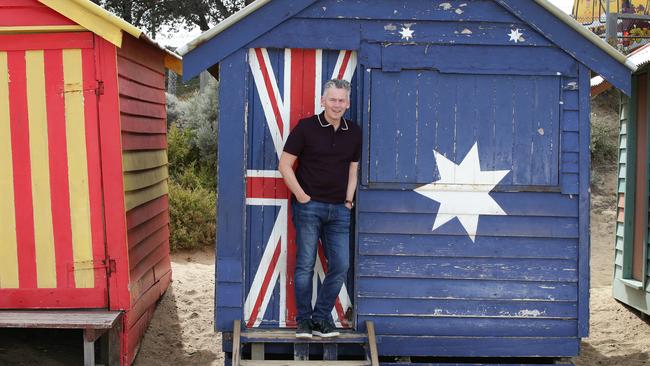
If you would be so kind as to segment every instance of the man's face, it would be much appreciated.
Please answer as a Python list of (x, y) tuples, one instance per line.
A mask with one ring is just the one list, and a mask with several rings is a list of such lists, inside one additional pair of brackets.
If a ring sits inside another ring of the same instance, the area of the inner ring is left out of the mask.
[(325, 95), (321, 97), (321, 104), (324, 109), (326, 119), (329, 121), (339, 121), (350, 106), (350, 102), (348, 93), (345, 89), (339, 88), (330, 88), (326, 90)]

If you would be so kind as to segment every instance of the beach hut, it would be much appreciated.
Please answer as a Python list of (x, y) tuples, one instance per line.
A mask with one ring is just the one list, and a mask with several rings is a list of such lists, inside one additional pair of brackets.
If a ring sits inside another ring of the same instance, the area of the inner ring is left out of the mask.
[[(254, 357), (288, 350), (275, 344), (262, 351), (257, 343), (293, 343), (289, 329), (296, 324), (293, 279), (295, 245), (290, 218), (289, 194), (277, 170), (279, 156), (289, 132), (298, 119), (320, 112), (318, 100), (324, 80), (337, 77), (353, 82), (352, 104), (348, 116), (363, 129), (363, 148), (356, 205), (350, 277), (331, 313), (338, 326), (352, 328), (352, 334), (365, 333), (368, 320), (374, 324), (378, 354), (386, 362), (393, 357), (427, 357), (463, 363), (534, 357), (568, 357), (578, 354), (581, 337), (587, 336), (589, 313), (589, 74), (593, 70), (629, 95), (631, 68), (623, 56), (544, 0), (409, 1), (405, 0), (258, 0), (183, 47), (185, 79), (207, 70), (219, 78), (218, 231), (217, 235), (215, 327), (224, 333), (223, 349), (237, 361), (240, 349)], [(328, 264), (320, 254), (314, 281), (319, 282)], [(323, 347), (323, 357), (333, 357), (329, 347)], [(303, 357), (303, 346), (289, 351)], [(309, 352), (322, 352), (316, 345)]]
[[(141, 337), (152, 316), (156, 302), (167, 288), (171, 278), (168, 222), (165, 77), (167, 68), (180, 72), (180, 57), (157, 45), (138, 29), (87, 0), (10, 0), (0, 2), (0, 179), (0, 307), (0, 317), (2, 326), (85, 328), (87, 341), (93, 341), (93, 327), (117, 326), (120, 330), (120, 361), (125, 365), (133, 361)], [(118, 314), (111, 322), (102, 325), (92, 324), (93, 315), (102, 311)], [(59, 309), (54, 312), (15, 313), (27, 309)], [(86, 342), (87, 351), (92, 353), (92, 342)], [(78, 309), (73, 314), (62, 309)]]
[(648, 250), (648, 205), (650, 194), (648, 190), (648, 164), (650, 132), (648, 128), (648, 93), (650, 86), (648, 82), (648, 64), (650, 60), (650, 48), (647, 44), (629, 55), (629, 59), (640, 67), (632, 76), (632, 93), (630, 97), (623, 96), (621, 102), (619, 145), (617, 218), (616, 223), (614, 277), (612, 286), (614, 298), (647, 314), (650, 314), (650, 290), (647, 285), (649, 255)]

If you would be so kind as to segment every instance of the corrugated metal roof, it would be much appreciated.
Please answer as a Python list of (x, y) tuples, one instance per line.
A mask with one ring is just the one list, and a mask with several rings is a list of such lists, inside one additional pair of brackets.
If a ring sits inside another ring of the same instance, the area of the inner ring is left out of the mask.
[(628, 55), (628, 59), (639, 67), (640, 67), (650, 62), (650, 44), (647, 44), (637, 49)]

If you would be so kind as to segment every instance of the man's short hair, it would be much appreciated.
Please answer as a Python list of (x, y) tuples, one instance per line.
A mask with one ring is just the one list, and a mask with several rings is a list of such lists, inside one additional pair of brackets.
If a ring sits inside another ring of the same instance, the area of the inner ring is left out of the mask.
[(331, 79), (324, 83), (322, 96), (324, 97), (325, 96), (328, 89), (334, 88), (341, 89), (345, 89), (347, 92), (349, 98), (351, 91), (351, 85), (348, 81), (340, 79)]

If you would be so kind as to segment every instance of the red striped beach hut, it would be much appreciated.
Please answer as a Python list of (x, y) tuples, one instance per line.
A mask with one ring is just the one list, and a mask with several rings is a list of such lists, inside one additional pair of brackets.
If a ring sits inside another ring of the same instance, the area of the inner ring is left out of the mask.
[(0, 222), (0, 309), (103, 309), (125, 311), (121, 321), (121, 364), (132, 363), (140, 339), (152, 316), (156, 302), (165, 291), (171, 279), (169, 248), (165, 79), (167, 68), (180, 73), (180, 57), (155, 44), (138, 29), (87, 0), (2, 0), (0, 6)]

